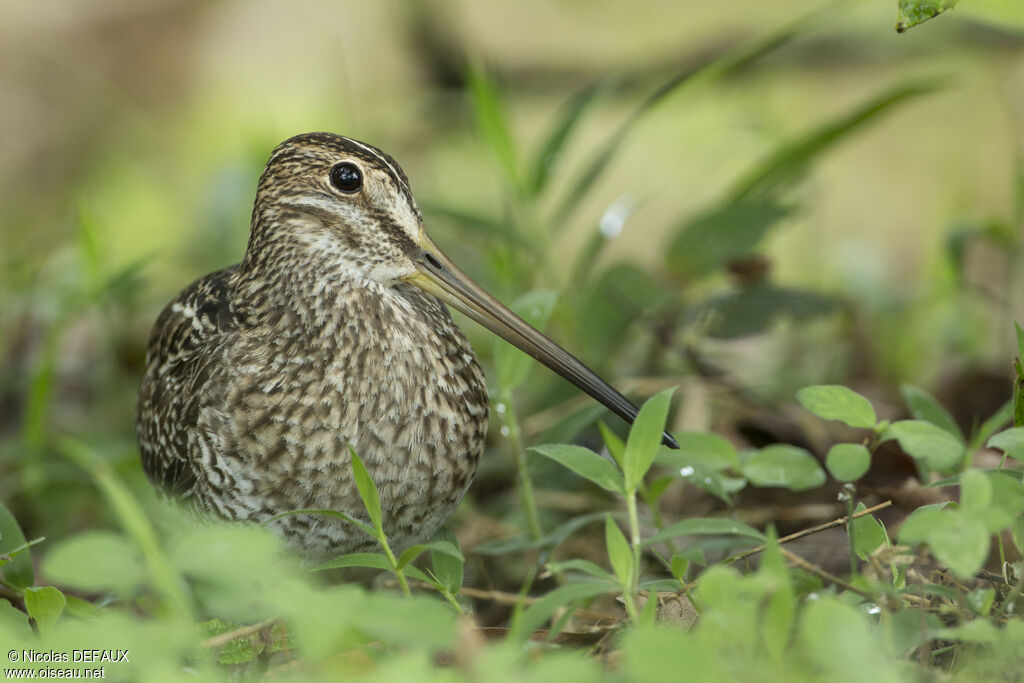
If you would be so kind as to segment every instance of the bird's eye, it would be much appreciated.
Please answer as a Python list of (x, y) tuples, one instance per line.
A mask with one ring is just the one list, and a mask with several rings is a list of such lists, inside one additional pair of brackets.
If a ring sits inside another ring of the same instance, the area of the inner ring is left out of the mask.
[(357, 191), (362, 187), (363, 177), (359, 168), (354, 164), (345, 162), (335, 165), (330, 172), (330, 179), (332, 184), (339, 190), (346, 193), (352, 193)]

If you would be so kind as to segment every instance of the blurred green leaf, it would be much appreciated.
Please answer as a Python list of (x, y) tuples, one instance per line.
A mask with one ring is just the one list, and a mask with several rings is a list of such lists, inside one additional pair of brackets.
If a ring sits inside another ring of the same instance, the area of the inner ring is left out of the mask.
[(873, 429), (877, 421), (876, 413), (869, 401), (859, 394), (844, 386), (838, 385), (819, 385), (803, 388), (797, 392), (797, 398), (803, 407), (822, 418), (841, 421), (854, 428)]
[(688, 455), (683, 455), (673, 459), (678, 463), (678, 468), (673, 468), (673, 475), (679, 477), (719, 498), (728, 504), (731, 504), (730, 489), (736, 489), (729, 484), (732, 480), (723, 475), (721, 470), (705, 464), (696, 457)]
[(27, 545), (26, 540), (20, 527), (13, 515), (4, 504), (0, 501), (0, 555), (8, 555), (11, 559), (7, 562), (0, 563), (0, 575), (9, 586), (19, 589), (33, 585), (35, 581), (33, 564), (30, 549)]
[(968, 469), (961, 476), (960, 508), (965, 512), (987, 508), (992, 504), (993, 492), (989, 477), (982, 471), (975, 469)]
[(945, 430), (962, 442), (964, 441), (963, 434), (950, 413), (932, 396), (924, 390), (908, 384), (902, 384), (901, 392), (914, 418), (928, 422)]
[(594, 577), (612, 582), (616, 580), (612, 574), (595, 563), (591, 561), (583, 559), (570, 559), (565, 561), (555, 562), (550, 562), (546, 565), (550, 571), (556, 572), (571, 571), (580, 571)]
[(387, 557), (382, 553), (349, 553), (319, 564), (312, 568), (312, 571), (320, 571), (343, 568), (354, 567), (360, 567), (391, 571), (391, 566)]
[(692, 324), (699, 322), (705, 325), (704, 332), (710, 337), (720, 339), (731, 339), (763, 333), (776, 321), (787, 318), (797, 321), (807, 320), (829, 314), (838, 309), (839, 300), (810, 291), (777, 287), (761, 284), (737, 291), (711, 297), (687, 311), (686, 322)]
[(520, 188), (520, 175), (515, 147), (507, 120), (507, 109), (496, 85), (485, 70), (478, 66), (471, 66), (467, 71), (467, 81), (472, 99), (472, 108), (477, 129), (483, 140), (498, 160), (504, 173), (506, 181), (511, 188)]
[(595, 101), (610, 89), (610, 84), (605, 81), (598, 81), (582, 88), (570, 96), (561, 109), (554, 123), (548, 132), (535, 158), (528, 188), (529, 195), (535, 196), (541, 193), (547, 185), (549, 179), (559, 163), (564, 147), (577, 128), (585, 113)]
[(382, 513), (378, 490), (363, 463), (350, 444), (348, 447), (351, 459), (354, 480), (363, 503), (379, 540), (385, 538), (382, 523)]
[(993, 605), (996, 594), (994, 588), (978, 588), (968, 593), (966, 597), (966, 603), (971, 611), (981, 616), (988, 616)]
[(608, 514), (605, 519), (605, 533), (606, 549), (611, 566), (621, 585), (626, 586), (631, 583), (634, 570), (632, 554), (630, 546), (624, 535), (616, 523), (612, 519)]
[(676, 523), (645, 539), (642, 545), (647, 546), (683, 536), (693, 535), (738, 536), (752, 538), (762, 542), (765, 538), (764, 534), (741, 522), (724, 518), (689, 518)]
[(924, 460), (931, 469), (942, 471), (952, 468), (960, 462), (964, 454), (964, 445), (946, 431), (930, 423), (918, 420), (903, 420), (891, 424), (883, 434), (883, 438), (895, 438), (903, 450), (916, 459)]
[(818, 487), (826, 481), (825, 474), (817, 460), (804, 449), (789, 445), (775, 444), (762, 449), (750, 457), (742, 466), (744, 475), (754, 484), (760, 486), (781, 486), (797, 491)]
[(619, 590), (618, 584), (602, 580), (588, 580), (559, 587), (547, 593), (523, 611), (520, 619), (514, 623), (510, 638), (523, 641), (558, 611), (576, 601)]
[[(499, 385), (503, 390), (511, 391), (520, 385), (536, 362), (533, 358), (499, 337), (495, 337), (494, 362)], [(524, 295), (510, 306), (513, 311), (532, 326), (540, 330), (544, 329), (558, 299), (558, 293), (553, 291), (534, 291)]]
[(902, 33), (917, 25), (929, 20), (956, 6), (959, 0), (898, 0), (897, 17), (895, 28), (897, 32)]
[(53, 586), (45, 586), (43, 587), (29, 587), (25, 589), (24, 599), (27, 612), (36, 622), (41, 633), (46, 634), (59, 620), (64, 610), (66, 600), (62, 592)]
[(781, 146), (770, 154), (737, 182), (729, 195), (731, 201), (774, 196), (803, 177), (810, 165), (828, 149), (885, 111), (909, 99), (933, 92), (941, 85), (938, 80), (926, 81), (913, 81), (893, 87), (849, 112), (826, 123)]
[(0, 600), (0, 634), (4, 639), (5, 644), (19, 642), (17, 639), (27, 640), (35, 637), (29, 623), (27, 615), (6, 600)]
[(578, 337), (594, 358), (606, 357), (630, 338), (624, 331), (633, 327), (642, 316), (659, 308), (671, 300), (672, 294), (666, 290), (664, 283), (642, 268), (632, 263), (618, 263), (606, 268), (588, 289), (580, 311), (580, 328)]
[(422, 209), (429, 217), (448, 222), (457, 229), (460, 235), (468, 239), (475, 239), (484, 244), (491, 244), (496, 239), (503, 240), (508, 244), (532, 253), (535, 247), (534, 243), (520, 232), (518, 226), (514, 221), (498, 220), (471, 210), (457, 207), (444, 203), (426, 200), (419, 203)]
[(133, 593), (143, 581), (144, 575), (141, 560), (135, 546), (122, 536), (108, 531), (88, 531), (60, 542), (46, 555), (43, 566), (47, 576), (60, 584), (83, 591), (97, 591), (114, 590), (123, 595)]
[(666, 258), (668, 268), (679, 275), (695, 278), (714, 272), (729, 263), (749, 255), (773, 226), (793, 212), (791, 208), (782, 206), (772, 201), (751, 201), (742, 200), (715, 207), (709, 211), (687, 219), (676, 232), (668, 247)]
[(832, 446), (829, 451), (826, 458), (826, 466), (833, 477), (842, 482), (849, 482), (857, 480), (867, 472), (870, 466), (871, 458), (869, 451), (861, 444), (840, 443)]
[(437, 549), (431, 548), (431, 565), (435, 576), (446, 589), (453, 594), (457, 594), (462, 588), (464, 576), (464, 559), (461, 554), (461, 549), (456, 535), (449, 529), (445, 528), (438, 535), (438, 540), (446, 542), (460, 552), (458, 556)]
[(1019, 461), (1024, 461), (1024, 427), (1014, 427), (1005, 430), (994, 435), (987, 441), (987, 447), (1001, 450)]
[(982, 522), (970, 516), (949, 513), (944, 516), (942, 530), (933, 530), (928, 536), (928, 544), (938, 560), (948, 566), (959, 577), (968, 578), (981, 568), (989, 553), (990, 535)]
[(659, 450), (671, 400), (676, 388), (670, 387), (653, 396), (642, 405), (630, 429), (623, 456), (623, 469), (626, 491), (631, 491), (637, 488), (652, 465)]

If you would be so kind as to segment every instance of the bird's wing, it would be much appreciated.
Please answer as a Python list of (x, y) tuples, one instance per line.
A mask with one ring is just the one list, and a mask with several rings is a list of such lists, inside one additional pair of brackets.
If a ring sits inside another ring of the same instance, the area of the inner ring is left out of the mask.
[(139, 394), (137, 410), (137, 432), (143, 468), (151, 481), (159, 488), (178, 497), (190, 497), (196, 483), (196, 453), (191, 453), (201, 409), (219, 389), (224, 380), (223, 351), (238, 328), (230, 297), (228, 282), (237, 265), (203, 277), (185, 289), (166, 306), (155, 323), (147, 350), (146, 371)]

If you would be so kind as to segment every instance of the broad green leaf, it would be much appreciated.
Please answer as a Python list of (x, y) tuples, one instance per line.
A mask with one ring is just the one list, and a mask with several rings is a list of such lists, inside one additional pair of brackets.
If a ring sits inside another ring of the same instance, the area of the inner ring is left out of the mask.
[(861, 395), (844, 386), (838, 385), (820, 385), (803, 388), (797, 394), (797, 398), (803, 407), (822, 418), (841, 421), (854, 428), (874, 429), (877, 420), (875, 412), (869, 401)]
[(445, 542), (459, 552), (457, 556), (439, 549), (431, 548), (431, 563), (434, 574), (444, 587), (454, 594), (459, 592), (462, 588), (464, 576), (464, 562), (458, 540), (452, 531), (447, 528), (438, 533), (438, 540)]
[(518, 190), (520, 181), (518, 162), (515, 147), (506, 117), (506, 107), (496, 85), (485, 70), (476, 66), (471, 66), (467, 71), (467, 80), (472, 99), (474, 117), (477, 129), (483, 140), (499, 161), (509, 186)]
[(609, 514), (605, 519), (605, 532), (606, 548), (612, 568), (621, 585), (625, 586), (630, 584), (634, 570), (632, 554), (630, 546), (622, 532)]
[(826, 481), (825, 474), (817, 460), (804, 449), (788, 445), (777, 444), (766, 447), (749, 458), (743, 465), (743, 474), (754, 484), (760, 486), (781, 486), (797, 491), (818, 487)]
[[(872, 515), (864, 515), (853, 520), (854, 542), (854, 551), (861, 560), (865, 560), (880, 547), (891, 545), (886, 530), (879, 520)], [(864, 503), (858, 503), (856, 513), (865, 509)]]
[(36, 622), (41, 632), (45, 634), (53, 627), (60, 618), (64, 610), (66, 600), (62, 592), (53, 586), (46, 586), (42, 587), (29, 587), (25, 589), (24, 598), (27, 612)]
[[(695, 458), (684, 456), (678, 459), (679, 468), (673, 471), (674, 475), (679, 477), (717, 497), (727, 503), (731, 504), (730, 487), (730, 482), (735, 481), (728, 478), (719, 470), (708, 467)], [(690, 464), (685, 463), (689, 460)]]
[(622, 472), (621, 474), (614, 464), (590, 450), (579, 446), (562, 444), (548, 444), (529, 449), (555, 461), (606, 490), (617, 493), (624, 493)]
[(737, 681), (736, 669), (728, 657), (723, 656), (721, 646), (715, 641), (709, 647), (708, 640), (696, 637), (680, 628), (674, 627), (643, 625), (639, 627), (626, 629), (622, 634), (622, 669), (629, 678), (606, 678), (601, 680), (621, 680), (636, 683), (670, 683), (678, 681), (712, 682)]
[(918, 420), (905, 420), (892, 423), (883, 435), (887, 438), (895, 438), (903, 450), (916, 459), (922, 460), (933, 470), (948, 470), (957, 465), (964, 456), (964, 445), (946, 431), (930, 423)]
[(990, 448), (995, 448), (1003, 451), (1012, 457), (1020, 461), (1024, 461), (1024, 427), (1014, 427), (1005, 430), (994, 435), (988, 440), (986, 445)]
[(619, 590), (621, 588), (617, 584), (601, 580), (589, 580), (584, 582), (572, 583), (560, 587), (546, 594), (523, 611), (521, 618), (514, 626), (514, 634), (518, 640), (524, 640), (559, 610), (576, 601)]
[(761, 636), (764, 644), (774, 661), (781, 663), (790, 640), (796, 610), (790, 573), (780, 551), (777, 537), (774, 530), (770, 528), (765, 540), (765, 547), (757, 576), (769, 585), (767, 604), (763, 606)]
[(901, 391), (914, 419), (923, 420), (943, 429), (963, 443), (964, 439), (962, 432), (949, 412), (932, 396), (924, 390), (908, 384), (902, 384)]
[(988, 616), (994, 603), (995, 591), (993, 588), (977, 588), (966, 595), (966, 603), (973, 612), (981, 616)]
[(944, 508), (948, 503), (943, 503), (923, 506), (918, 508), (912, 512), (901, 526), (898, 532), (899, 543), (906, 545), (915, 545), (926, 542), (933, 532), (941, 533), (946, 515)]
[(606, 268), (586, 290), (580, 313), (579, 341), (584, 345), (589, 357), (598, 358), (609, 357), (631, 338), (623, 332), (631, 329), (641, 316), (657, 309), (674, 298), (673, 292), (667, 291), (664, 282), (634, 263), (614, 263)]
[(5, 643), (12, 643), (32, 638), (34, 643), (35, 635), (30, 626), (28, 618), (25, 613), (15, 607), (6, 600), (0, 600), (0, 638)]
[(350, 444), (349, 447), (353, 474), (357, 489), (379, 539), (384, 538), (381, 506), (377, 488), (363, 463)]
[[(494, 361), (499, 386), (504, 390), (511, 390), (520, 385), (535, 364), (535, 360), (525, 353), (499, 337), (495, 337)], [(534, 291), (523, 296), (510, 306), (513, 311), (533, 327), (543, 331), (558, 299), (557, 291)]]
[(693, 535), (733, 535), (751, 538), (760, 541), (764, 541), (765, 537), (761, 532), (741, 522), (724, 518), (689, 518), (676, 523), (660, 531), (644, 541), (642, 545), (647, 546), (682, 536)]
[(870, 466), (871, 459), (870, 452), (862, 444), (840, 443), (832, 446), (829, 451), (826, 458), (826, 466), (833, 477), (842, 482), (849, 482), (857, 480), (867, 472)]
[(948, 511), (949, 514), (944, 515), (944, 523), (941, 531), (934, 531), (928, 535), (928, 544), (937, 559), (949, 567), (959, 578), (968, 578), (981, 568), (989, 553), (990, 535), (983, 523), (969, 516)]
[(675, 386), (660, 392), (646, 401), (641, 407), (629, 433), (623, 457), (623, 466), (626, 490), (629, 491), (637, 488), (658, 454), (671, 400)]
[(936, 91), (936, 82), (915, 81), (896, 86), (867, 101), (849, 112), (825, 123), (797, 138), (781, 145), (761, 161), (735, 184), (729, 196), (734, 200), (773, 196), (803, 178), (811, 164), (831, 147), (885, 111), (909, 99)]
[(917, 25), (929, 20), (956, 6), (959, 0), (898, 0), (897, 17), (895, 28), (897, 32), (902, 33)]
[(668, 248), (666, 256), (668, 268), (676, 273), (689, 278), (696, 278), (716, 271), (732, 261), (748, 256), (772, 227), (793, 212), (791, 208), (782, 206), (773, 201), (740, 201), (719, 206), (689, 219), (678, 229)]
[(991, 505), (993, 496), (992, 485), (988, 476), (982, 471), (975, 469), (967, 469), (961, 477), (960, 509), (965, 512), (987, 508)]
[(779, 287), (761, 284), (736, 291), (714, 296), (688, 309), (685, 318), (687, 324), (701, 324), (705, 335), (718, 339), (733, 339), (763, 333), (780, 320), (806, 321), (829, 314), (839, 309), (839, 300), (813, 291)]
[(131, 594), (139, 587), (144, 577), (143, 566), (136, 547), (121, 535), (106, 531), (90, 531), (70, 538), (58, 544), (46, 555), (43, 565), (46, 575), (55, 582), (75, 589), (92, 592), (114, 590), (123, 595)]
[(0, 555), (6, 555), (11, 556), (11, 561), (0, 564), (0, 574), (6, 583), (17, 589), (25, 588), (34, 584), (35, 580), (32, 559), (30, 549), (26, 544), (26, 540), (14, 516), (3, 503), (0, 503)]
[(670, 563), (670, 570), (674, 578), (681, 584), (685, 584), (686, 578), (686, 574), (689, 568), (690, 560), (682, 555), (677, 554), (672, 556)]
[(687, 467), (693, 464), (695, 458), (710, 469), (739, 468), (739, 460), (735, 447), (726, 439), (720, 435), (708, 432), (685, 431), (672, 433), (679, 444), (679, 450), (671, 449), (661, 450), (655, 461), (659, 464), (675, 468)]

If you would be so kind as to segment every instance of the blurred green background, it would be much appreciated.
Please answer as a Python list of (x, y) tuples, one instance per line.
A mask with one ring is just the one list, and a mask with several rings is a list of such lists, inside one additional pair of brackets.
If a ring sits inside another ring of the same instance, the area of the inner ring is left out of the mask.
[[(0, 207), (0, 495), (32, 538), (95, 526), (106, 514), (82, 473), (53, 452), (53, 438), (66, 433), (91, 442), (144, 492), (134, 444), (134, 400), (150, 325), (165, 302), (193, 279), (241, 259), (256, 180), (273, 146), (295, 133), (327, 129), (378, 145), (404, 165), (435, 241), (473, 276), (507, 302), (534, 289), (562, 291), (550, 330), (557, 339), (638, 398), (680, 381), (684, 389), (670, 426), (742, 434), (739, 423), (750, 407), (785, 407), (801, 385), (845, 382), (898, 412), (900, 381), (930, 388), (966, 423), (986, 417), (1009, 397), (1014, 319), (1021, 319), (1022, 131), (1024, 127), (1024, 8), (1011, 0), (965, 0), (956, 10), (899, 36), (893, 29), (896, 2), (728, 2), (532, 0), (504, 4), (438, 0), (248, 2), (200, 1), (6, 3), (1, 10)], [(539, 369), (515, 395), (527, 443), (587, 437), (585, 405), (573, 390)], [(514, 501), (514, 469), (496, 423), (474, 499)], [(545, 143), (565, 120), (568, 134), (541, 188), (532, 170)], [(465, 325), (493, 383), (492, 340), (477, 327)], [(581, 180), (606, 148), (610, 154), (584, 193)], [(680, 82), (646, 108), (644, 102), (673, 78)], [(754, 226), (746, 237), (729, 231), (744, 220)], [(553, 475), (534, 462), (543, 488)], [(572, 510), (568, 495), (552, 507)]]

